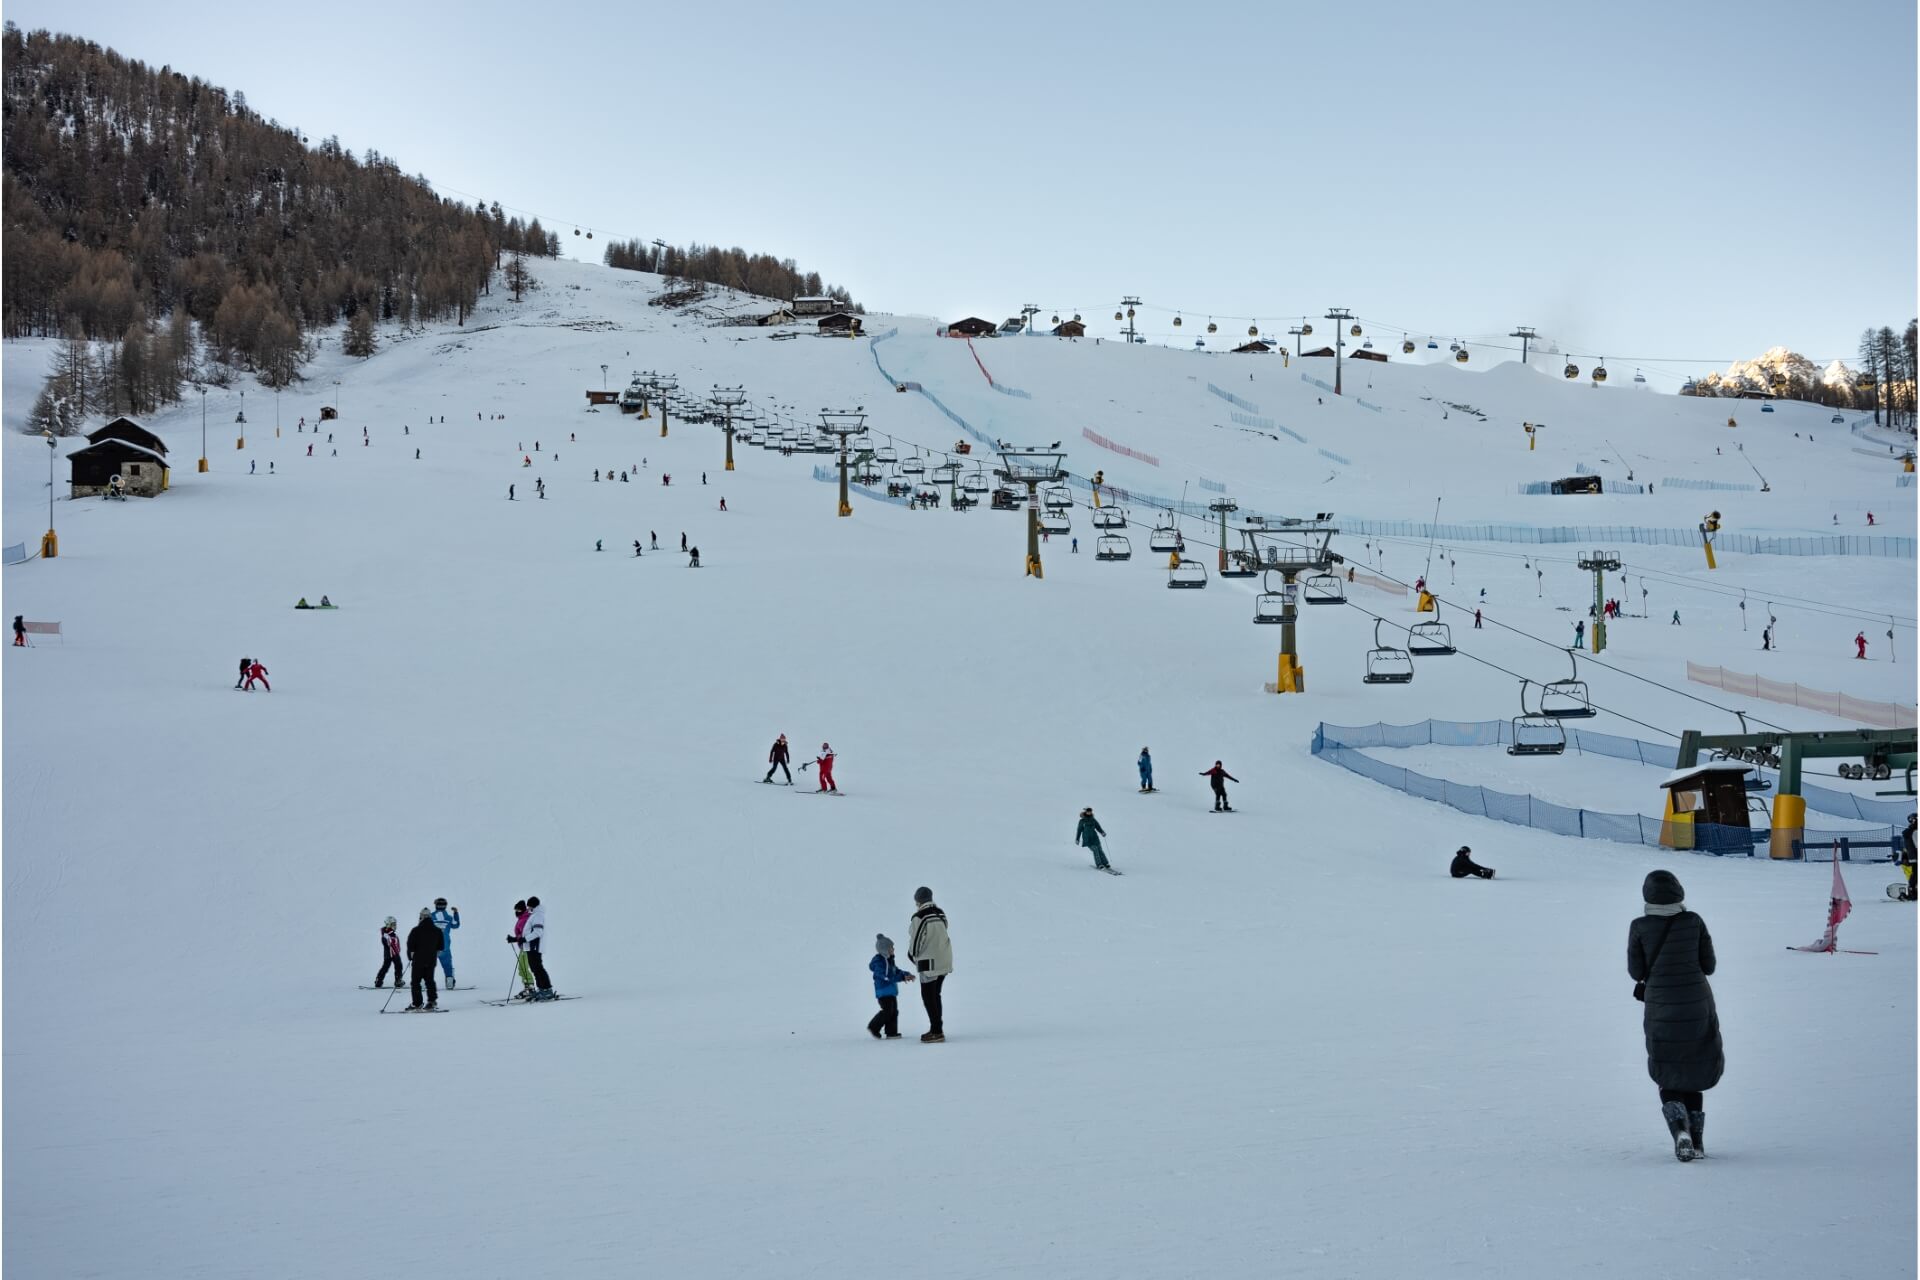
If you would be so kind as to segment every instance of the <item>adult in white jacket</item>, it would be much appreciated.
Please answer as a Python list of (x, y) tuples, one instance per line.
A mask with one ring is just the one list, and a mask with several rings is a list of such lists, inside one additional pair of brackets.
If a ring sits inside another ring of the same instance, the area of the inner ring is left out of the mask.
[(914, 894), (916, 909), (909, 926), (909, 955), (915, 965), (924, 1006), (928, 1015), (930, 1030), (921, 1036), (922, 1043), (944, 1042), (942, 994), (945, 977), (952, 972), (952, 954), (946, 915), (933, 901), (931, 889), (922, 885)]
[(536, 987), (532, 1000), (550, 1000), (556, 997), (544, 963), (545, 919), (544, 907), (537, 896), (529, 896), (526, 901), (529, 913), (521, 934), (527, 962), (534, 975)]

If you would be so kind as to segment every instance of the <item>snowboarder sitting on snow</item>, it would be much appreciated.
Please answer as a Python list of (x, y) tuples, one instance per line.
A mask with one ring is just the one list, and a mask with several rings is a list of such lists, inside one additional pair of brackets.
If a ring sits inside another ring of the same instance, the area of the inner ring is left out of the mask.
[(1081, 811), (1076, 828), (1075, 843), (1089, 849), (1093, 856), (1095, 869), (1110, 870), (1110, 865), (1105, 856), (1100, 837), (1106, 833), (1097, 821), (1090, 805)]
[(1472, 877), (1490, 879), (1494, 878), (1495, 873), (1492, 869), (1479, 865), (1472, 860), (1470, 847), (1462, 845), (1455, 853), (1450, 868), (1450, 876), (1457, 879)]
[(1225, 770), (1221, 761), (1217, 760), (1210, 770), (1200, 771), (1200, 776), (1209, 776), (1213, 795), (1215, 811), (1233, 811), (1228, 801), (1224, 782), (1230, 780), (1237, 783), (1239, 780)]
[[(813, 763), (819, 767), (819, 791), (837, 792), (837, 786), (834, 781), (832, 772), (835, 758), (835, 754), (827, 743), (823, 742), (819, 755)], [(804, 773), (810, 766), (804, 762), (801, 767)]]
[(376, 978), (375, 989), (382, 987), (389, 968), (393, 970), (395, 988), (401, 987), (404, 968), (400, 939), (397, 933), (396, 917), (388, 916), (381, 927), (379, 938), (381, 947), (382, 963)]
[(294, 608), (304, 610), (311, 609), (315, 606), (310, 605), (303, 596), (298, 601)]
[(322, 599), (318, 607), (324, 609), (334, 608), (327, 595), (323, 594)]
[(915, 982), (914, 976), (901, 970), (894, 960), (895, 944), (883, 934), (877, 934), (875, 940), (875, 955), (868, 961), (880, 1010), (867, 1025), (868, 1032), (876, 1039), (897, 1039), (902, 1037), (898, 1030), (898, 987), (901, 982)]
[(775, 769), (779, 770), (785, 775), (787, 785), (792, 785), (791, 773), (788, 766), (790, 756), (787, 735), (779, 734), (770, 750), (768, 758), (770, 766), (763, 780), (764, 783), (771, 783)]

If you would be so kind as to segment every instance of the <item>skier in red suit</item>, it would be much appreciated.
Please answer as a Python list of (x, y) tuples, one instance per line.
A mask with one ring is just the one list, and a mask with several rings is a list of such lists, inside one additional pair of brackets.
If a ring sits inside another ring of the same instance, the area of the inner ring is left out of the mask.
[(246, 680), (243, 688), (250, 692), (256, 680), (270, 692), (271, 688), (266, 678), (268, 674), (267, 669), (257, 659), (248, 667)]

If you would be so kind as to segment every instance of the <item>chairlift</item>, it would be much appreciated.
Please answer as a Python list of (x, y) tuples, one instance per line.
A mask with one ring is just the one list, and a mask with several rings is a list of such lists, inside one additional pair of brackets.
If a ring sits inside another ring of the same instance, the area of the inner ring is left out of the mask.
[(1830, 424), (1835, 425), (1842, 425), (1844, 420), (1842, 414), (1835, 412), (1830, 419)]
[(1376, 619), (1375, 644), (1365, 655), (1365, 671), (1362, 682), (1370, 684), (1407, 684), (1414, 679), (1414, 665), (1409, 651), (1387, 645), (1382, 641), (1380, 631), (1382, 620)]
[(1469, 360), (1469, 354), (1468, 350), (1464, 345), (1457, 349), (1455, 356), (1456, 363), (1467, 363)]
[(1458, 652), (1451, 641), (1450, 626), (1439, 620), (1439, 605), (1437, 599), (1434, 603), (1435, 617), (1431, 620), (1416, 623), (1409, 630), (1408, 648), (1411, 653), (1423, 656), (1448, 656)]
[(1310, 605), (1345, 604), (1344, 581), (1336, 574), (1329, 572), (1310, 576), (1305, 580), (1304, 601)]
[(1591, 372), (1591, 379), (1594, 384), (1602, 384), (1606, 382), (1608, 377), (1608, 373), (1603, 364), (1595, 366)]
[(1125, 512), (1118, 508), (1106, 507), (1096, 509), (1093, 515), (1092, 522), (1096, 529), (1104, 530), (1125, 528), (1127, 524)]
[(1208, 583), (1208, 576), (1204, 563), (1198, 560), (1189, 560), (1183, 558), (1169, 570), (1168, 588), (1177, 589), (1204, 589)]
[(1271, 582), (1263, 582), (1263, 590), (1256, 595), (1253, 621), (1257, 624), (1275, 624), (1285, 621), (1287, 600), (1284, 590), (1273, 590)]
[(900, 464), (900, 471), (902, 475), (913, 476), (920, 476), (926, 474), (926, 467), (923, 461), (916, 455)]
[(874, 449), (874, 461), (884, 465), (891, 465), (897, 463), (898, 459), (897, 450), (891, 444)]
[(1566, 680), (1552, 681), (1544, 683), (1537, 714), (1552, 719), (1582, 719), (1595, 717), (1597, 710), (1591, 703), (1587, 683), (1578, 677), (1577, 659), (1570, 649), (1568, 655), (1573, 667), (1573, 677)]
[(1511, 721), (1511, 740), (1506, 752), (1512, 756), (1557, 756), (1565, 752), (1566, 742), (1565, 732), (1557, 719), (1532, 712), (1527, 706), (1526, 691), (1530, 681), (1523, 679), (1521, 693), (1523, 713)]
[(1182, 540), (1174, 521), (1173, 515), (1169, 514), (1163, 523), (1157, 522), (1150, 535), (1150, 549), (1157, 553), (1171, 553), (1181, 549)]
[(936, 484), (950, 486), (958, 482), (960, 469), (957, 463), (948, 462), (937, 465), (933, 468), (929, 476), (929, 481)]
[(1436, 340), (1430, 337), (1426, 345), (1428, 350), (1438, 350), (1438, 344)]
[(991, 488), (989, 481), (984, 473), (976, 471), (967, 475), (961, 482), (962, 491), (971, 495), (989, 493)]
[(1634, 384), (1646, 384), (1647, 380), (1641, 370), (1637, 369), (1633, 379)]
[(1065, 511), (1072, 507), (1073, 501), (1070, 489), (1064, 485), (1051, 485), (1041, 489), (1042, 505), (1049, 511)]
[(1069, 514), (1065, 511), (1047, 509), (1040, 514), (1040, 528), (1050, 534), (1064, 534), (1072, 532)]
[(1775, 411), (1772, 402), (1763, 402), (1760, 411), (1763, 413), (1772, 413)]
[(1104, 534), (1097, 538), (1095, 556), (1096, 560), (1105, 561), (1125, 561), (1130, 559), (1131, 555), (1130, 541), (1124, 536), (1115, 534)]
[(1568, 380), (1576, 380), (1580, 375), (1580, 369), (1577, 364), (1570, 361), (1563, 367), (1563, 377)]

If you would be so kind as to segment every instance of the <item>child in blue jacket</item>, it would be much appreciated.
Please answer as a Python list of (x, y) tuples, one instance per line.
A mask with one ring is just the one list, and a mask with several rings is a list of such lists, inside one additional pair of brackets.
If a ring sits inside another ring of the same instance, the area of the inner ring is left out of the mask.
[(875, 938), (875, 954), (868, 964), (880, 1010), (869, 1022), (867, 1029), (875, 1039), (901, 1039), (898, 1029), (898, 983), (915, 981), (914, 976), (901, 970), (894, 961), (894, 943), (882, 933)]

